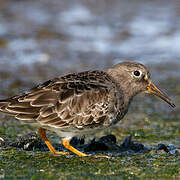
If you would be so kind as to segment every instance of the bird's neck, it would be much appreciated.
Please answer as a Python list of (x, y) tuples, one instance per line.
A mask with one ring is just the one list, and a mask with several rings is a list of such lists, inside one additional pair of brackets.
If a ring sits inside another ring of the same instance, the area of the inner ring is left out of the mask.
[(135, 92), (133, 89), (131, 81), (129, 81), (127, 77), (126, 78), (124, 74), (120, 75), (119, 72), (117, 74), (116, 71), (109, 69), (107, 72), (112, 78), (115, 82), (120, 92), (118, 93), (123, 93), (124, 99), (124, 104), (126, 107), (130, 107), (129, 106), (133, 98), (133, 97), (137, 94), (133, 92)]
[(127, 107), (129, 107), (132, 101), (134, 96), (136, 95), (132, 94), (130, 93), (132, 92), (126, 91), (126, 89), (123, 89), (124, 95), (124, 102)]

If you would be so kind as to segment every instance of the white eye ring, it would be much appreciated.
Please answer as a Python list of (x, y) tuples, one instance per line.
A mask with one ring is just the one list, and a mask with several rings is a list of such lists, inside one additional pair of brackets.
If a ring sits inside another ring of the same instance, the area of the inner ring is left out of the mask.
[(132, 72), (133, 76), (136, 78), (140, 78), (142, 74), (143, 73), (139, 70), (136, 70)]

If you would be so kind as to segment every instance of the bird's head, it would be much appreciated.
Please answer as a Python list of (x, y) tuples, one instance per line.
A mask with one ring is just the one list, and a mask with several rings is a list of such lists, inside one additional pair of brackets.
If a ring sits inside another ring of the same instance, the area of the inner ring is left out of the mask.
[(141, 92), (146, 92), (154, 95), (159, 97), (168, 103), (171, 107), (175, 107), (175, 105), (168, 96), (153, 84), (150, 77), (150, 74), (147, 68), (143, 65), (139, 63), (133, 62), (122, 62), (124, 63), (120, 63), (114, 66), (107, 71), (119, 85), (123, 91), (125, 96), (127, 96), (127, 99), (131, 99), (137, 94)]

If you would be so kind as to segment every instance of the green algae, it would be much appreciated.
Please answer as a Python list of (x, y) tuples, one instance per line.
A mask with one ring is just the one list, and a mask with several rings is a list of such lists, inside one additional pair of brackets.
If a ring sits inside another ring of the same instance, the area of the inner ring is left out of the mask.
[[(80, 158), (72, 154), (67, 156), (55, 156), (48, 152), (30, 151), (26, 151), (14, 148), (0, 149), (0, 178), (9, 179), (64, 179), (118, 179), (145, 179), (143, 178), (152, 179), (176, 179), (180, 178), (180, 156), (176, 154), (171, 154), (160, 151), (151, 151), (150, 153), (129, 155), (131, 154), (113, 154), (111, 159), (105, 159), (101, 158), (99, 159), (92, 157)], [(122, 138), (129, 134), (133, 135), (133, 140), (140, 142), (144, 142), (149, 145), (156, 145), (160, 142), (169, 143), (175, 143), (175, 145), (179, 145), (180, 131), (178, 124), (178, 119), (174, 118), (169, 121), (163, 120), (163, 117), (157, 124), (157, 118), (152, 117), (150, 118), (151, 124), (148, 128), (140, 129), (137, 122), (134, 128), (135, 129), (115, 127), (110, 130), (118, 139), (118, 143), (120, 143)], [(12, 125), (17, 127), (16, 134), (21, 134), (23, 128), (27, 128), (27, 132), (32, 130), (29, 126), (23, 125), (24, 126), (18, 125), (17, 121), (8, 121), (8, 126)], [(11, 134), (10, 138), (15, 138), (15, 132), (10, 128), (5, 125), (0, 128), (0, 134)], [(138, 122), (140, 123), (142, 126), (142, 122)]]
[(26, 152), (14, 149), (1, 152), (1, 160), (0, 164), (1, 170), (0, 177), (4, 176), (5, 179), (65, 179), (81, 179), (85, 178), (90, 179), (96, 178), (97, 179), (114, 179), (118, 178), (125, 179), (131, 179), (156, 178), (158, 177), (164, 179), (172, 178), (176, 178), (180, 177), (180, 166), (176, 156), (174, 155), (160, 154), (162, 155), (154, 154), (155, 155), (148, 154), (129, 156), (130, 155), (117, 156), (112, 159), (96, 159), (91, 157), (85, 158), (81, 158), (71, 155), (67, 157), (65, 156), (54, 156), (49, 153), (31, 152)]

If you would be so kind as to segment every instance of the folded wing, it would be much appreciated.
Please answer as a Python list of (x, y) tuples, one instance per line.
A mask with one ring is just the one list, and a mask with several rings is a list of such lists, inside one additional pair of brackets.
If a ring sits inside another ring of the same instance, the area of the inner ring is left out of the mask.
[(87, 72), (71, 74), (52, 80), (46, 82), (19, 96), (15, 96), (9, 99), (0, 102), (0, 111), (10, 114), (14, 116), (18, 119), (28, 123), (32, 123), (32, 122), (41, 124), (43, 126), (49, 126), (59, 128), (69, 127), (70, 126), (80, 128), (83, 126), (93, 126), (100, 123), (107, 123), (111, 120), (111, 116), (113, 112), (112, 95), (110, 100), (110, 94), (114, 93), (113, 87), (110, 88), (109, 84), (111, 80), (104, 72), (98, 71), (91, 72)]

